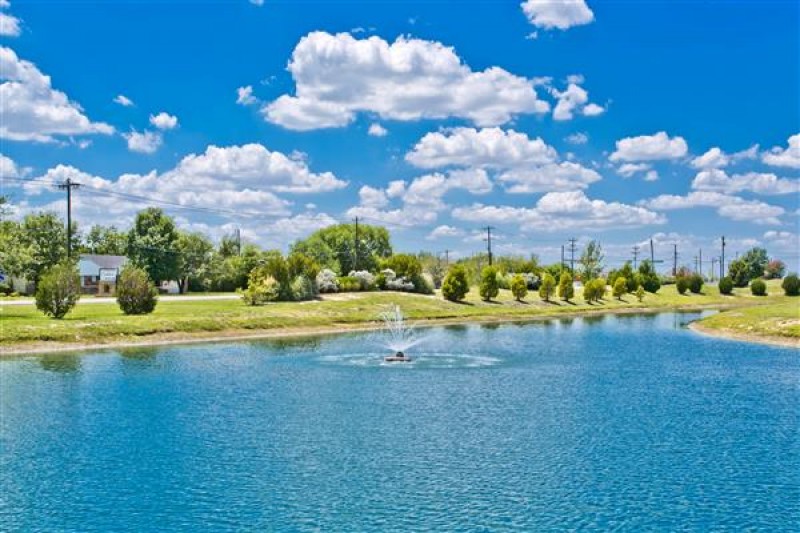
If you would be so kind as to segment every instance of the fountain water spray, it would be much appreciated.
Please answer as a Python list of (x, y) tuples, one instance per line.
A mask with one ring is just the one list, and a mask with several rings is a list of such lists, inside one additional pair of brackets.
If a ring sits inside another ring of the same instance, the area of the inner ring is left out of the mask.
[(384, 332), (387, 338), (384, 345), (396, 353), (390, 356), (385, 357), (385, 360), (391, 362), (404, 362), (412, 360), (404, 352), (418, 343), (422, 340), (416, 336), (413, 326), (408, 325), (405, 321), (405, 318), (399, 306), (393, 304), (389, 310), (381, 313), (380, 316), (384, 323)]

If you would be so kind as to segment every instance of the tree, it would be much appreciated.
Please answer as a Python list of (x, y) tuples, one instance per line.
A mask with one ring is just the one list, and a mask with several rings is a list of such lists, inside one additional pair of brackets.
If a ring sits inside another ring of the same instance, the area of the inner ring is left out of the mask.
[(450, 301), (457, 302), (463, 300), (469, 291), (469, 284), (466, 271), (463, 266), (457, 264), (450, 268), (442, 283), (442, 294), (444, 298)]
[(755, 296), (766, 296), (767, 292), (766, 283), (760, 279), (756, 279), (752, 281), (750, 286), (752, 294)]
[(766, 249), (758, 247), (754, 247), (743, 254), (740, 258), (747, 268), (749, 278), (750, 280), (764, 276), (769, 259), (768, 258)]
[(482, 270), (479, 291), (481, 298), (485, 301), (489, 301), (496, 297), (499, 293), (499, 288), (497, 280), (497, 270), (492, 266), (487, 266)]
[(539, 289), (539, 295), (544, 301), (549, 302), (555, 290), (555, 278), (548, 272), (544, 272), (542, 280)]
[(156, 208), (148, 208), (138, 212), (133, 226), (128, 234), (127, 247), (127, 254), (132, 263), (144, 269), (157, 286), (164, 281), (177, 280), (180, 276), (180, 254), (177, 245), (179, 235), (173, 220), (160, 209)]
[(617, 277), (613, 286), (613, 294), (618, 300), (622, 300), (622, 296), (627, 292), (627, 280), (623, 277)]
[(213, 245), (209, 239), (203, 234), (198, 232), (192, 233), (180, 232), (176, 243), (176, 247), (179, 255), (178, 270), (179, 274), (177, 279), (180, 292), (185, 293), (188, 287), (189, 278), (200, 278), (207, 272), (210, 266), (211, 257), (213, 250)]
[(786, 267), (784, 262), (778, 259), (774, 259), (769, 261), (765, 269), (764, 277), (767, 279), (777, 279), (782, 278), (785, 272)]
[(689, 285), (689, 289), (692, 293), (697, 294), (702, 293), (703, 285), (704, 285), (704, 281), (703, 277), (699, 274), (694, 274), (688, 278)]
[(127, 264), (119, 274), (116, 286), (116, 297), (118, 305), (124, 314), (129, 315), (140, 315), (152, 313), (156, 306), (158, 292), (145, 270), (134, 265)]
[(646, 292), (655, 293), (661, 288), (661, 281), (652, 264), (649, 260), (645, 260), (639, 267), (639, 273), (640, 287), (641, 285)]
[(526, 279), (520, 274), (515, 274), (512, 278), (510, 284), (510, 288), (513, 295), (517, 301), (522, 301), (526, 296), (528, 292), (527, 283)]
[(642, 285), (639, 285), (635, 293), (635, 294), (637, 298), (638, 302), (642, 302), (645, 295), (645, 290)]
[(740, 259), (736, 259), (729, 264), (728, 273), (736, 287), (747, 287), (750, 280), (750, 274), (748, 266)]
[(569, 302), (574, 296), (574, 292), (573, 279), (570, 273), (565, 271), (561, 275), (559, 280), (558, 291), (558, 296), (563, 300)]
[[(325, 268), (329, 268), (343, 275), (353, 270), (365, 270), (374, 272), (378, 269), (380, 260), (392, 256), (392, 248), (388, 231), (383, 227), (359, 224), (357, 242), (355, 224), (339, 224), (318, 230), (305, 239), (295, 243), (291, 249), (312, 257), (318, 264)], [(358, 264), (354, 263), (358, 258)]]
[(37, 285), (35, 296), (36, 307), (46, 315), (60, 320), (75, 307), (80, 297), (80, 283), (78, 270), (75, 264), (67, 260), (47, 269), (43, 272)]
[(590, 304), (596, 300), (597, 287), (594, 280), (590, 280), (585, 282), (583, 288), (582, 295), (586, 303)]
[(268, 302), (279, 300), (281, 290), (278, 282), (270, 273), (266, 265), (258, 267), (254, 268), (250, 274), (247, 288), (238, 290), (244, 302), (251, 306), (262, 305)]
[(30, 214), (25, 217), (20, 228), (18, 247), (24, 259), (18, 274), (37, 284), (44, 271), (60, 263), (66, 259), (66, 230), (62, 221), (53, 213), (39, 213), (37, 214)]
[(105, 255), (123, 255), (126, 253), (127, 241), (127, 235), (117, 230), (115, 226), (111, 226), (93, 225), (86, 236), (82, 249), (87, 253)]
[(786, 296), (796, 296), (800, 295), (800, 280), (798, 279), (798, 275), (794, 273), (791, 273), (783, 279), (782, 288)]
[(676, 278), (676, 288), (679, 294), (684, 295), (689, 288), (689, 280), (690, 276), (680, 276)]
[(734, 287), (733, 280), (728, 276), (724, 276), (726, 277), (721, 278), (718, 285), (719, 290), (720, 294), (724, 295), (728, 295), (732, 294)]
[(581, 267), (581, 272), (584, 282), (598, 277), (602, 271), (604, 256), (602, 252), (602, 248), (598, 241), (592, 240), (585, 247), (579, 260)]

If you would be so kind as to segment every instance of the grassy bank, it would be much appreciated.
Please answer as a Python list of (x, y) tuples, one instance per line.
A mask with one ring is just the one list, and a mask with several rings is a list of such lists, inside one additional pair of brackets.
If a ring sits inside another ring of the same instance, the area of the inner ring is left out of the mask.
[[(769, 305), (738, 308), (725, 311), (706, 318), (696, 324), (696, 329), (702, 332), (746, 340), (755, 340), (772, 339), (780, 343), (800, 346), (800, 298), (781, 298)], [(789, 342), (780, 342), (782, 339)]]
[[(788, 313), (800, 303), (777, 295), (782, 293), (772, 281), (769, 297), (755, 298), (744, 289), (731, 296), (721, 296), (715, 287), (706, 287), (703, 294), (678, 295), (674, 286), (665, 286), (655, 295), (647, 294), (641, 303), (632, 294), (619, 301), (608, 296), (601, 304), (586, 304), (578, 294), (571, 304), (557, 300), (547, 303), (532, 294), (523, 302), (515, 302), (508, 291), (503, 291), (495, 302), (481, 302), (474, 287), (466, 302), (457, 304), (445, 301), (441, 297), (388, 292), (336, 294), (317, 301), (298, 303), (277, 303), (259, 307), (248, 307), (238, 300), (179, 301), (161, 300), (154, 314), (142, 316), (124, 316), (114, 303), (79, 304), (64, 320), (53, 320), (45, 317), (32, 306), (0, 306), (0, 339), (5, 353), (22, 350), (40, 349), (44, 350), (85, 345), (108, 345), (136, 342), (156, 342), (203, 337), (250, 335), (265, 333), (294, 333), (305, 330), (342, 329), (375, 323), (378, 314), (390, 304), (398, 304), (410, 319), (422, 322), (445, 321), (512, 320), (573, 314), (631, 311), (638, 309), (661, 310), (709, 307), (741, 307), (770, 304), (761, 311), (769, 315), (769, 309), (776, 306)], [(788, 328), (796, 332), (797, 325)]]

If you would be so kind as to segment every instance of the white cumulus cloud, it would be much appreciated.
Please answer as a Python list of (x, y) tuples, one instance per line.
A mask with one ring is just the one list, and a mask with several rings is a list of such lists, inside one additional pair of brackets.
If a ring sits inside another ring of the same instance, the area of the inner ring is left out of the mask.
[(156, 115), (150, 115), (149, 120), (150, 124), (157, 128), (161, 130), (170, 130), (175, 128), (178, 124), (178, 120), (176, 116), (169, 114), (165, 112), (161, 112)]
[(151, 154), (157, 151), (163, 143), (163, 139), (160, 133), (156, 132), (148, 131), (139, 132), (134, 130), (130, 132), (122, 135), (126, 139), (128, 148), (131, 151), (140, 153)]
[(729, 176), (725, 171), (718, 169), (709, 169), (698, 173), (692, 183), (692, 188), (696, 190), (713, 191), (730, 194), (747, 191), (759, 194), (770, 195), (795, 194), (800, 193), (800, 180), (780, 178), (772, 173), (765, 173), (751, 172)]
[(693, 191), (684, 196), (676, 195), (662, 195), (649, 199), (641, 201), (640, 205), (659, 211), (697, 208), (702, 207), (716, 208), (719, 215), (737, 221), (751, 221), (756, 224), (769, 225), (780, 225), (778, 217), (784, 214), (785, 210), (781, 207), (754, 200), (749, 200), (715, 191)]
[(779, 147), (775, 147), (762, 155), (762, 161), (768, 165), (795, 168), (800, 168), (800, 133), (791, 136), (788, 140), (788, 146), (784, 149)]
[(562, 30), (575, 26), (589, 24), (594, 20), (594, 14), (584, 0), (526, 0), (520, 5), (531, 24), (539, 28), (548, 29), (556, 28)]
[(616, 150), (610, 155), (609, 159), (614, 162), (621, 161), (635, 162), (677, 159), (685, 156), (688, 151), (687, 143), (683, 138), (678, 136), (670, 138), (666, 132), (662, 131), (652, 135), (645, 135), (621, 139), (616, 142)]
[(118, 104), (124, 107), (130, 107), (134, 105), (134, 102), (130, 99), (124, 95), (120, 94), (113, 99), (113, 102)]
[(253, 87), (250, 85), (246, 86), (242, 86), (237, 89), (237, 97), (236, 104), (247, 106), (248, 105), (252, 105), (258, 102), (258, 100), (253, 94)]
[(368, 135), (376, 137), (385, 137), (388, 133), (387, 129), (382, 126), (381, 124), (377, 123), (371, 123), (368, 129)]

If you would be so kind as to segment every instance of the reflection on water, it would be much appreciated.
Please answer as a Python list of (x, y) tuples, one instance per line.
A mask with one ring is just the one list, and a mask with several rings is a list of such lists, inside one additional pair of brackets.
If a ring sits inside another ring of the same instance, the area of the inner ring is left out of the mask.
[(49, 372), (63, 373), (66, 374), (78, 372), (81, 368), (81, 356), (71, 353), (55, 353), (41, 356), (38, 359), (41, 368)]

